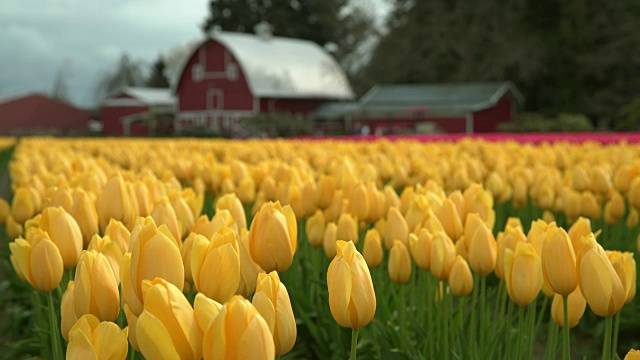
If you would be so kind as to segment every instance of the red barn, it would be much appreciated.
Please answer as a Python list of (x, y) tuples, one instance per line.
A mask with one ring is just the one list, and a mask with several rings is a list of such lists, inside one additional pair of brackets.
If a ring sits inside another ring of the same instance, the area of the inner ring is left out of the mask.
[(318, 45), (310, 41), (272, 36), (264, 30), (257, 35), (243, 33), (219, 32), (204, 40), (187, 59), (175, 88), (177, 99), (177, 113), (174, 126), (177, 132), (197, 131), (233, 135), (240, 131), (240, 119), (250, 117), (260, 113), (279, 112), (308, 117), (318, 106), (326, 102), (353, 99), (353, 93), (345, 75), (335, 60)]
[(497, 124), (515, 120), (518, 105), (524, 104), (524, 98), (512, 82), (508, 82), (494, 83), (424, 84), (390, 85), (375, 86), (361, 98), (357, 111), (352, 114), (353, 132), (377, 134), (428, 132), (461, 133), (492, 132), (497, 131)]
[(101, 116), (103, 127), (103, 134), (109, 136), (143, 136), (167, 133), (172, 125), (173, 117), (175, 113), (175, 99), (169, 89), (161, 88), (125, 87), (113, 96), (103, 101), (101, 108)]
[(66, 103), (40, 94), (30, 94), (22, 96), (10, 97), (0, 99), (0, 135), (79, 135), (88, 133), (91, 117), (90, 113)]

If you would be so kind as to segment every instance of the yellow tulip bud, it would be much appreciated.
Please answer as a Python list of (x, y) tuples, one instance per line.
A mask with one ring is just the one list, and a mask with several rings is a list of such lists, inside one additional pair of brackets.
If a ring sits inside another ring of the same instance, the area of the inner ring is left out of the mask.
[(468, 213), (464, 226), (463, 236), (467, 250), (469, 248), (474, 235), (477, 229), (481, 226), (483, 226), (484, 222), (478, 213)]
[(171, 283), (161, 278), (156, 278), (152, 281), (144, 280), (142, 284), (144, 300), (144, 309), (137, 320), (136, 329), (137, 342), (143, 355), (150, 359), (200, 359), (202, 355), (202, 333), (199, 329), (193, 309), (181, 290)]
[(78, 319), (75, 313), (74, 306), (74, 293), (75, 283), (72, 279), (67, 283), (67, 288), (64, 293), (61, 300), (61, 323), (60, 327), (63, 338), (67, 341), (69, 340), (69, 332)]
[(119, 313), (120, 303), (120, 295), (116, 278), (107, 258), (102, 254), (94, 250), (90, 250), (83, 253), (77, 266), (75, 277), (74, 298), (74, 311), (77, 316), (81, 316), (87, 314), (92, 314), (102, 321), (115, 321)]
[(247, 229), (247, 225), (245, 212), (242, 203), (238, 197), (233, 193), (231, 194), (226, 194), (220, 197), (216, 203), (216, 211), (224, 209), (229, 211), (239, 229)]
[[(239, 360), (243, 359), (272, 360), (275, 356), (275, 349), (273, 337), (270, 332), (268, 324), (251, 303), (240, 296), (234, 296), (224, 305), (204, 334), (203, 343), (203, 356), (205, 360)], [(226, 324), (233, 324), (232, 328)]]
[(437, 211), (436, 215), (442, 226), (444, 230), (447, 234), (449, 238), (455, 241), (460, 238), (463, 234), (463, 229), (462, 222), (459, 216), (457, 209), (454, 204), (451, 200), (447, 199), (443, 203), (441, 207)]
[(540, 257), (531, 243), (518, 242), (516, 246), (515, 252), (507, 248), (505, 251), (505, 280), (510, 298), (519, 306), (526, 306), (532, 302), (537, 296), (541, 289), (543, 283)]
[(455, 246), (451, 239), (444, 233), (442, 232), (434, 234), (431, 250), (431, 273), (437, 278), (441, 280), (447, 280), (456, 257), (456, 251)]
[(154, 279), (158, 277), (162, 278), (178, 287), (182, 291), (184, 284), (184, 268), (181, 253), (176, 241), (165, 225), (158, 227), (150, 216), (141, 220), (134, 229), (131, 235), (133, 242), (131, 248), (131, 255), (125, 254), (120, 270), (122, 279), (123, 294), (133, 313), (137, 316), (142, 312), (142, 281)]
[(195, 217), (187, 202), (183, 197), (178, 195), (171, 196), (171, 205), (175, 212), (180, 233), (180, 238), (183, 238), (188, 235), (192, 228), (195, 222)]
[(360, 328), (365, 326), (373, 319), (376, 309), (376, 300), (375, 293), (369, 270), (363, 257), (356, 249), (352, 242), (337, 241), (337, 254), (330, 264), (327, 273), (327, 281), (330, 309), (335, 320), (342, 326), (350, 328)]
[(288, 269), (292, 263), (293, 257), (297, 249), (297, 221), (293, 212), (290, 206), (286, 206), (282, 207), (279, 202), (270, 202), (264, 204), (254, 218), (251, 227), (249, 235), (249, 248), (252, 259), (266, 271), (284, 271)]
[(173, 207), (166, 196), (160, 202), (156, 203), (150, 215), (157, 224), (164, 224), (169, 230), (174, 238), (178, 241), (176, 243), (180, 249), (182, 245), (182, 240), (180, 228), (175, 210), (174, 211)]
[(48, 237), (47, 233), (40, 232), (35, 235), (29, 241), (19, 238), (9, 244), (11, 253), (10, 260), (16, 272), (21, 279), (25, 280), (38, 290), (48, 292), (53, 290), (58, 287), (62, 278), (63, 268), (63, 260), (58, 249), (53, 241)]
[(135, 219), (135, 214), (127, 187), (122, 176), (118, 173), (110, 178), (105, 184), (97, 200), (96, 209), (98, 213), (100, 229), (104, 230), (111, 218), (118, 220), (127, 225), (127, 228), (131, 228)]
[[(626, 293), (623, 285), (604, 250), (600, 245), (596, 245), (584, 253), (581, 258), (578, 270), (578, 277), (580, 288), (592, 311), (597, 315), (603, 317), (610, 317), (619, 312), (626, 300)], [(598, 278), (598, 282), (593, 280)]]
[(19, 223), (14, 220), (13, 216), (10, 215), (7, 219), (5, 227), (6, 229), (7, 236), (11, 239), (15, 239), (22, 235), (23, 231), (23, 226)]
[(399, 240), (395, 240), (389, 256), (388, 272), (391, 280), (399, 284), (404, 284), (408, 282), (410, 278), (412, 269), (411, 258), (408, 250), (404, 243)]
[(625, 360), (640, 360), (640, 351), (633, 349), (631, 349), (626, 355), (624, 359)]
[(305, 217), (311, 216), (313, 214), (318, 210), (314, 200), (316, 189), (316, 185), (313, 179), (305, 182), (302, 188), (301, 193), (302, 208)]
[(185, 283), (193, 284), (193, 278), (191, 268), (191, 256), (195, 238), (198, 234), (191, 232), (187, 237), (184, 242), (181, 251), (181, 255), (183, 262), (185, 279)]
[(580, 246), (580, 241), (582, 237), (586, 236), (592, 232), (591, 225), (591, 221), (587, 218), (583, 217), (579, 217), (569, 229), (568, 234), (571, 240), (572, 246), (575, 254), (579, 254)]
[(128, 338), (131, 345), (136, 351), (140, 351), (140, 348), (137, 339), (136, 331), (137, 327), (138, 316), (135, 315), (131, 310), (128, 304), (124, 302), (123, 309), (126, 317), (129, 330)]
[(342, 213), (338, 219), (336, 236), (338, 240), (353, 241), (356, 245), (359, 241), (357, 220), (349, 213)]
[(409, 239), (409, 243), (411, 255), (415, 262), (418, 267), (424, 270), (430, 270), (431, 262), (431, 249), (433, 238), (430, 232), (426, 229), (421, 229), (417, 235), (413, 234), (410, 234)]
[(263, 272), (263, 270), (258, 264), (254, 262), (250, 255), (249, 248), (249, 239), (247, 230), (242, 230), (238, 242), (240, 261), (240, 280), (237, 292), (237, 294), (247, 297), (255, 292), (257, 279), (259, 273)]
[(551, 290), (560, 295), (568, 295), (574, 290), (578, 283), (576, 272), (576, 258), (570, 238), (564, 229), (555, 227), (548, 230), (547, 235), (542, 246), (541, 258), (543, 271), (544, 280)]
[(222, 308), (223, 305), (207, 297), (203, 293), (198, 293), (195, 298), (193, 307), (199, 329), (204, 333), (208, 328)]
[(44, 207), (62, 207), (66, 211), (70, 213), (74, 202), (71, 192), (67, 186), (58, 188), (52, 193), (50, 198), (45, 201)]
[(11, 215), (16, 223), (20, 224), (24, 224), (25, 221), (32, 217), (36, 214), (37, 210), (36, 204), (34, 202), (34, 195), (30, 189), (26, 187), (19, 187), (14, 193), (12, 201), (11, 210)]
[(400, 199), (398, 195), (394, 189), (390, 185), (386, 185), (384, 188), (385, 202), (385, 212), (388, 212), (391, 207), (395, 207), (399, 208), (400, 206)]
[(497, 254), (497, 246), (493, 235), (487, 226), (483, 223), (478, 226), (468, 246), (468, 258), (469, 264), (472, 270), (482, 276), (488, 276), (495, 269)]
[(636, 227), (639, 223), (640, 215), (639, 211), (635, 208), (631, 208), (628, 215), (626, 220), (626, 224), (627, 228), (631, 229)]
[(2, 198), (0, 198), (0, 225), (4, 225), (6, 222), (9, 216), (10, 216), (11, 210), (10, 206), (6, 200)]
[(371, 206), (369, 197), (366, 186), (360, 181), (352, 190), (349, 199), (349, 212), (354, 215), (358, 219), (363, 220), (367, 219), (370, 211)]
[(296, 322), (292, 309), (288, 293), (285, 285), (281, 283), (277, 272), (274, 271), (268, 274), (261, 272), (258, 276), (258, 282), (255, 295), (252, 300), (252, 303), (265, 320), (269, 327), (274, 339), (276, 356), (280, 356), (289, 352), (293, 347), (295, 343), (297, 335)]
[[(587, 302), (578, 287), (568, 296), (568, 324), (569, 328), (573, 328), (578, 324), (584, 313)], [(552, 317), (558, 326), (564, 327), (564, 318), (563, 297), (556, 293), (553, 297), (551, 312)]]
[(371, 269), (378, 267), (382, 260), (383, 256), (383, 252), (380, 233), (374, 228), (368, 230), (365, 236), (363, 250), (363, 256), (366, 262), (368, 267)]
[(472, 291), (474, 286), (472, 274), (467, 262), (461, 255), (457, 255), (449, 273), (448, 280), (452, 295), (460, 297), (469, 295)]
[(634, 299), (636, 292), (636, 265), (632, 252), (607, 251), (608, 258), (609, 258), (616, 273), (620, 279), (625, 291), (626, 296), (625, 299), (625, 304), (629, 304)]
[(217, 211), (210, 221), (206, 214), (199, 217), (196, 221), (192, 229), (192, 232), (202, 235), (209, 239), (218, 231), (226, 227), (230, 228), (235, 231), (237, 230), (237, 225), (232, 215), (228, 210), (223, 209)]
[(401, 214), (405, 214), (408, 210), (410, 205), (413, 200), (414, 196), (414, 189), (412, 186), (408, 186), (403, 189), (403, 190), (400, 196), (399, 201), (399, 208), (398, 208), (401, 213)]
[(605, 203), (604, 212), (604, 218), (608, 225), (614, 225), (618, 220), (624, 216), (625, 210), (625, 203), (624, 199), (620, 193), (616, 191), (612, 191), (609, 200)]
[(123, 253), (118, 244), (112, 241), (108, 235), (101, 237), (97, 234), (95, 234), (92, 239), (88, 246), (88, 250), (94, 250), (98, 252), (103, 254), (107, 259), (112, 270), (115, 278), (118, 283), (120, 282), (120, 266), (123, 257)]
[(608, 194), (611, 189), (612, 184), (611, 181), (611, 174), (601, 167), (596, 167), (591, 169), (591, 187), (594, 192), (604, 195)]
[(149, 189), (145, 183), (141, 181), (137, 181), (130, 184), (129, 190), (130, 201), (135, 203), (137, 205), (136, 210), (136, 215), (139, 216), (146, 217), (150, 215), (154, 204), (154, 199)]
[(120, 329), (115, 323), (106, 321), (102, 322), (97, 318), (90, 314), (86, 314), (79, 319), (69, 332), (69, 342), (66, 357), (68, 359), (76, 359), (81, 360), (90, 358), (97, 359), (125, 359), (128, 352), (128, 328)]
[(505, 270), (505, 252), (507, 248), (514, 252), (518, 243), (527, 241), (526, 237), (523, 232), (521, 227), (512, 227), (508, 225), (507, 226), (504, 233), (499, 234), (498, 239), (496, 242), (497, 251), (495, 273), (498, 278), (504, 280)]
[(592, 192), (584, 191), (581, 196), (582, 201), (581, 205), (582, 213), (586, 216), (592, 219), (596, 220), (601, 217), (601, 205)]
[(327, 225), (325, 231), (323, 241), (323, 248), (326, 256), (331, 259), (336, 256), (337, 249), (336, 245), (337, 237), (337, 225), (332, 222)]
[(333, 199), (329, 207), (324, 210), (327, 221), (335, 222), (344, 211), (345, 213), (348, 206), (348, 200), (344, 199), (343, 190), (337, 190), (334, 194)]
[(197, 290), (213, 300), (223, 303), (227, 301), (238, 290), (240, 279), (240, 259), (237, 241), (237, 236), (231, 229), (226, 228), (215, 234), (210, 241), (201, 235), (197, 235), (194, 240), (191, 256), (191, 270), (194, 284)]
[(321, 175), (318, 181), (314, 198), (314, 201), (317, 207), (321, 209), (326, 209), (330, 205), (332, 201), (337, 187), (335, 178), (331, 176)]
[(123, 254), (129, 251), (130, 232), (123, 223), (115, 219), (111, 219), (108, 224), (104, 232), (104, 236), (109, 236), (112, 242), (115, 242), (120, 248)]
[(631, 183), (628, 194), (629, 204), (633, 207), (639, 210), (640, 206), (640, 177), (635, 177)]
[(516, 177), (513, 181), (513, 203), (515, 208), (523, 208), (527, 204), (528, 196), (528, 188), (526, 180), (521, 177)]
[(73, 193), (73, 204), (70, 208), (69, 213), (76, 221), (80, 228), (83, 240), (83, 246), (87, 246), (94, 235), (99, 233), (98, 224), (98, 215), (93, 202), (88, 194), (84, 191), (80, 189), (76, 189)]
[(324, 214), (321, 210), (317, 210), (312, 216), (307, 219), (305, 227), (307, 238), (312, 247), (316, 248), (322, 245), (325, 230), (326, 222)]
[(542, 217), (543, 221), (544, 221), (548, 223), (555, 222), (555, 218), (554, 214), (550, 211), (549, 210), (545, 210), (543, 213)]
[(389, 250), (393, 245), (395, 240), (399, 240), (407, 245), (408, 241), (408, 237), (409, 231), (407, 223), (405, 219), (400, 211), (397, 207), (390, 207), (388, 211), (384, 228), (384, 239), (385, 245)]
[(39, 227), (44, 231), (46, 231), (51, 239), (56, 245), (60, 251), (64, 262), (64, 268), (68, 270), (74, 267), (78, 260), (83, 247), (83, 240), (80, 228), (74, 218), (60, 207), (56, 208), (51, 207), (44, 209)]
[(197, 191), (191, 188), (186, 188), (180, 192), (180, 197), (183, 199), (190, 209), (194, 219), (201, 215), (204, 204), (204, 191)]
[(466, 218), (466, 215), (472, 213), (478, 213), (484, 222), (486, 223), (490, 230), (492, 230), (495, 222), (495, 212), (493, 209), (494, 204), (493, 201), (493, 197), (490, 192), (483, 189), (481, 185), (477, 184), (472, 184), (463, 193), (464, 198), (465, 210), (462, 215), (461, 220)]

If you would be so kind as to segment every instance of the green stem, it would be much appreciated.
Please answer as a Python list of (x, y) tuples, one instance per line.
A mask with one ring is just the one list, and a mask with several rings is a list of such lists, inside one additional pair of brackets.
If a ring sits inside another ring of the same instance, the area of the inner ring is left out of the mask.
[(556, 359), (557, 349), (558, 326), (556, 325), (554, 321), (550, 319), (548, 326), (548, 331), (549, 336), (547, 340), (547, 353), (546, 360), (552, 360)]
[(476, 312), (475, 308), (477, 303), (477, 299), (479, 290), (479, 280), (478, 275), (474, 273), (473, 275), (474, 279), (474, 287), (472, 297), (471, 311), (469, 327), (469, 340), (470, 342), (469, 347), (471, 348), (472, 352), (476, 352), (476, 331), (475, 312)]
[(402, 336), (401, 343), (402, 341), (402, 346), (404, 350), (408, 351), (407, 344), (408, 339), (406, 332), (406, 294), (405, 296), (406, 290), (405, 291), (406, 285), (400, 285), (400, 332)]
[(506, 337), (505, 341), (506, 347), (505, 351), (505, 355), (510, 356), (511, 352), (511, 331), (513, 319), (512, 320), (513, 306), (514, 302), (510, 301), (509, 302), (507, 309), (507, 314), (506, 318), (507, 320), (507, 324), (505, 333)]
[(484, 354), (486, 333), (485, 329), (486, 315), (485, 313), (486, 309), (486, 277), (482, 276), (480, 279), (481, 286), (480, 303), (480, 313), (479, 321), (480, 319), (479, 328), (479, 348), (480, 354)]
[(56, 309), (53, 299), (52, 292), (47, 292), (47, 298), (49, 310), (49, 317), (50, 333), (53, 350), (53, 358), (56, 360), (63, 360), (62, 347), (60, 342), (59, 321), (57, 320)]
[(620, 324), (621, 312), (620, 310), (619, 312), (615, 314), (613, 331), (612, 348), (612, 359), (617, 357), (618, 345), (618, 340)]
[(539, 312), (538, 318), (535, 324), (534, 335), (538, 333), (540, 327), (544, 316), (547, 315), (546, 310), (549, 304), (550, 299), (546, 296), (544, 296), (544, 298), (540, 313)]
[(129, 345), (128, 354), (128, 360), (135, 360), (136, 358), (136, 352), (132, 345)]
[(356, 360), (357, 340), (359, 329), (357, 328), (353, 328), (352, 331), (351, 348), (351, 352), (350, 359), (352, 360)]
[(519, 320), (518, 329), (517, 344), (516, 355), (515, 359), (520, 359), (521, 357), (522, 340), (523, 336), (524, 314), (524, 308), (523, 306), (519, 306), (518, 315), (518, 322)]
[(528, 354), (527, 359), (533, 359), (534, 345), (535, 339), (537, 332), (536, 321), (537, 299), (531, 303), (529, 310), (529, 321), (527, 331), (529, 335), (528, 341), (529, 341), (528, 349), (527, 354)]
[(608, 316), (605, 320), (605, 332), (604, 337), (605, 335), (602, 354), (602, 360), (610, 360), (611, 358), (611, 354), (612, 322), (613, 318)]
[(432, 359), (435, 357), (435, 337), (433, 331), (433, 316), (435, 299), (435, 295), (433, 291), (433, 284), (436, 282), (432, 281), (432, 276), (426, 277), (427, 283), (427, 288), (426, 292), (427, 300), (427, 318), (428, 339), (427, 344), (428, 346), (429, 358)]
[(570, 360), (570, 335), (569, 331), (568, 310), (568, 295), (564, 295), (563, 298), (564, 325), (563, 328), (563, 360)]
[(444, 344), (443, 349), (444, 359), (448, 360), (450, 352), (449, 343), (449, 330), (450, 316), (449, 312), (450, 306), (449, 300), (446, 289), (446, 284), (443, 280), (440, 283), (443, 290), (441, 302), (443, 303), (442, 318), (444, 330), (443, 334), (444, 338)]

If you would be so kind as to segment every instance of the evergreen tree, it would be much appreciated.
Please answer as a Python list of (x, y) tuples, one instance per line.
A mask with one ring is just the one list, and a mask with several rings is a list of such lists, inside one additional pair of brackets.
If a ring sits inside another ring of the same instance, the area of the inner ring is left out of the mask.
[(165, 62), (162, 56), (159, 56), (155, 63), (152, 66), (151, 74), (147, 80), (145, 85), (149, 87), (160, 88), (169, 88), (169, 81), (165, 74), (165, 66), (166, 68)]

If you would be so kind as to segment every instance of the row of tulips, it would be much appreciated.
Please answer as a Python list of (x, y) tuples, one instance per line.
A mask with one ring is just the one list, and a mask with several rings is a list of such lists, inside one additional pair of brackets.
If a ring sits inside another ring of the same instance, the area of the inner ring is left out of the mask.
[[(544, 316), (550, 316), (563, 330), (563, 358), (570, 357), (569, 328), (578, 324), (588, 303), (594, 314), (607, 318), (602, 357), (615, 356), (621, 307), (635, 299), (636, 267), (631, 253), (605, 251), (593, 231), (582, 201), (578, 211), (566, 211), (574, 194), (595, 194), (596, 207), (617, 210), (615, 221), (592, 218), (603, 229), (619, 227), (622, 217), (633, 218), (636, 175), (632, 157), (605, 167), (602, 145), (582, 144), (583, 156), (572, 156), (567, 146), (505, 147), (526, 157), (524, 162), (508, 154), (499, 162), (486, 152), (501, 149), (493, 144), (466, 142), (441, 145), (437, 153), (455, 161), (420, 164), (413, 154), (389, 143), (308, 145), (303, 143), (269, 142), (142, 141), (33, 139), (21, 142), (9, 167), (14, 191), (12, 203), (0, 202), (0, 214), (11, 239), (11, 261), (19, 277), (47, 295), (52, 357), (59, 357), (66, 346), (57, 335), (59, 327), (66, 341), (67, 357), (123, 358), (141, 352), (147, 358), (274, 358), (294, 350), (300, 326), (312, 341), (305, 352), (324, 341), (342, 337), (342, 330), (333, 331), (322, 316), (328, 309), (337, 323), (353, 330), (349, 347), (354, 358), (359, 330), (373, 320), (375, 328), (362, 330), (364, 339), (386, 339), (392, 350), (411, 357), (530, 358)], [(543, 207), (536, 192), (545, 175), (531, 175), (530, 163), (549, 177), (553, 200)], [(547, 356), (555, 357), (557, 326), (549, 321)], [(215, 216), (202, 215), (205, 199), (216, 194)], [(599, 171), (586, 170), (588, 185), (580, 182), (586, 160), (596, 161)], [(506, 219), (507, 213), (526, 204), (524, 220)], [(534, 150), (556, 155), (537, 164), (531, 155)], [(429, 145), (405, 144), (419, 154), (439, 148)], [(621, 143), (605, 150), (616, 154), (634, 147)], [(172, 150), (168, 166), (160, 169), (158, 160)], [(551, 216), (572, 225), (567, 232), (551, 220)], [(523, 226), (544, 209), (545, 219)], [(424, 333), (427, 340), (416, 342), (408, 334)], [(344, 356), (339, 346), (328, 351), (339, 357)], [(246, 148), (266, 150), (254, 156)], [(495, 237), (494, 227), (506, 224)], [(524, 201), (516, 200), (524, 187)], [(101, 346), (106, 339), (115, 346)], [(517, 322), (512, 310), (518, 306)], [(104, 147), (111, 141), (118, 147)]]

